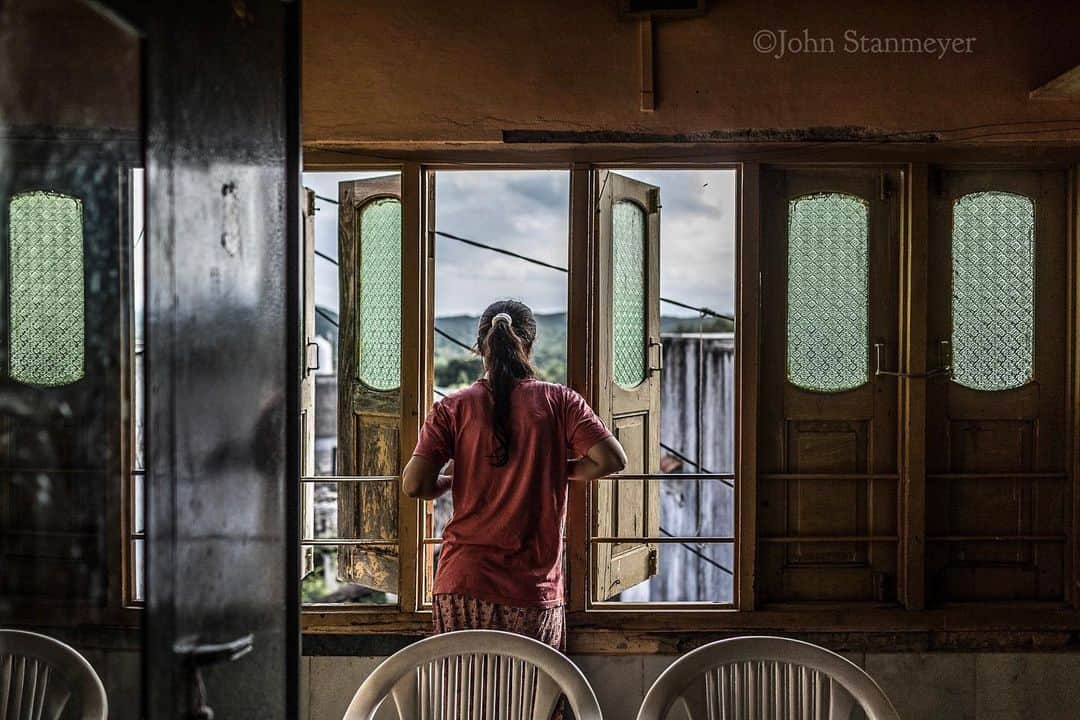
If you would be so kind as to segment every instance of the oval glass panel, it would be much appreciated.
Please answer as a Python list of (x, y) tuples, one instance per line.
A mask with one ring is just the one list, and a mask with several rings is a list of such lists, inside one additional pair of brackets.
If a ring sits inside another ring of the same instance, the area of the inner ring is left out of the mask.
[(392, 198), (378, 198), (365, 204), (360, 210), (358, 340), (359, 378), (366, 385), (377, 390), (393, 390), (400, 386), (401, 326), (401, 205), (399, 200)]
[(79, 198), (49, 192), (36, 191), (14, 195), (9, 204), (10, 310), (10, 342), (9, 371), (12, 379), (29, 384), (43, 386), (59, 386), (77, 381), (85, 375), (85, 321), (83, 247), (83, 205)]
[(789, 203), (787, 277), (787, 378), (795, 386), (818, 392), (840, 392), (858, 387), (868, 381), (868, 229), (869, 207), (862, 198), (840, 193), (824, 193), (795, 198)]
[(616, 202), (613, 209), (613, 236), (612, 257), (613, 269), (612, 292), (613, 376), (616, 383), (623, 388), (635, 388), (646, 379), (647, 369), (646, 361), (647, 345), (646, 329), (647, 323), (646, 290), (646, 219), (644, 210), (634, 202), (624, 200)]
[(1018, 387), (1033, 379), (1033, 364), (1035, 239), (1035, 210), (1031, 198), (1006, 192), (992, 191), (966, 194), (954, 202), (952, 234), (952, 352), (953, 378), (957, 383), (974, 389), (992, 391)]

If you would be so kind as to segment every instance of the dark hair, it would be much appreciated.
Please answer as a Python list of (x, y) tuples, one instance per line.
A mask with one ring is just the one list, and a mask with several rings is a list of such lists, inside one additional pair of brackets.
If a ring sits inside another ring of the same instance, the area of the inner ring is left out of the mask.
[[(510, 415), (510, 396), (515, 386), (520, 380), (534, 377), (535, 372), (530, 359), (532, 347), (536, 337), (536, 323), (530, 308), (521, 302), (503, 299), (488, 306), (480, 317), (476, 346), (484, 361), (493, 398), (492, 429), (496, 443), (495, 450), (491, 457), (492, 465), (497, 466), (507, 465), (512, 444), (512, 431)], [(511, 322), (506, 322), (504, 318), (494, 321), (500, 314), (509, 315)]]

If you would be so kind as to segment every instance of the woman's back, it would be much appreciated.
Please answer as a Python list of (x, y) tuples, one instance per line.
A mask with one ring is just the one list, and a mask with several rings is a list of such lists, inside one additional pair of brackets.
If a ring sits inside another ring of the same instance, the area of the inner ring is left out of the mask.
[(579, 457), (610, 434), (580, 396), (564, 386), (524, 378), (514, 385), (509, 401), (509, 454), (498, 464), (498, 442), (491, 430), (493, 399), (490, 385), (485, 379), (436, 403), (422, 431), (415, 454), (441, 464), (454, 459), (453, 484), (454, 515), (444, 532), (434, 593), (462, 593), (496, 602), (530, 606), (554, 606), (562, 603), (562, 529), (566, 500), (568, 457)]

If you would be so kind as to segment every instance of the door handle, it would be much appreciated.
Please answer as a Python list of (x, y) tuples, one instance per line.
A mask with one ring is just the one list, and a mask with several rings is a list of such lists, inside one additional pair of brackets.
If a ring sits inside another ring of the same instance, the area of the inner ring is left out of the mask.
[(311, 341), (306, 344), (305, 349), (306, 355), (304, 373), (305, 375), (309, 373), (320, 369), (320, 356), (318, 343)]
[(951, 375), (952, 370), (951, 361), (948, 357), (949, 341), (943, 339), (939, 344), (939, 360), (942, 364), (924, 373), (911, 373), (900, 371), (890, 371), (882, 368), (882, 355), (885, 347), (884, 343), (874, 343), (875, 355), (875, 376), (888, 376), (912, 379), (928, 379), (944, 375)]
[[(647, 355), (648, 371), (650, 375), (663, 371), (663, 346), (662, 341), (650, 338), (647, 347)], [(655, 363), (654, 360), (654, 349), (655, 351)]]
[(234, 661), (251, 652), (253, 648), (253, 635), (249, 634), (231, 641), (222, 643), (198, 643), (198, 637), (183, 638), (174, 644), (174, 653), (180, 656), (187, 662), (197, 667), (204, 667), (210, 665)]
[(183, 661), (191, 680), (190, 687), (188, 719), (193, 720), (213, 720), (214, 712), (208, 703), (205, 684), (202, 677), (202, 668), (216, 664), (234, 661), (250, 653), (253, 648), (253, 635), (249, 634), (231, 641), (220, 643), (199, 643), (197, 636), (180, 639), (174, 645), (173, 650)]

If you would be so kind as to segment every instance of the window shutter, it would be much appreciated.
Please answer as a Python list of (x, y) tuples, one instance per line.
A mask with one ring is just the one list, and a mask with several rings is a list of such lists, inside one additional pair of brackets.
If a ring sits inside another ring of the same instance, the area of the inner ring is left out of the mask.
[[(339, 188), (340, 337), (339, 348), (338, 474), (345, 476), (395, 476), (400, 473), (401, 355), (401, 201), (398, 175), (340, 183)], [(344, 482), (338, 488), (338, 528), (340, 537), (388, 541), (388, 545), (339, 547), (339, 579), (383, 592), (398, 593), (398, 491), (396, 482)]]
[[(315, 369), (319, 366), (318, 347), (315, 343), (314, 222), (314, 208), (315, 194), (313, 190), (302, 188), (300, 201), (302, 237), (302, 337), (303, 343), (301, 361), (301, 416), (300, 420), (302, 448), (301, 459), (301, 475), (305, 477), (315, 476)], [(314, 483), (301, 483), (302, 537), (314, 537)], [(303, 547), (300, 572), (305, 575), (313, 569), (313, 547)]]
[[(597, 336), (600, 372), (600, 413), (625, 449), (629, 460), (625, 474), (639, 475), (659, 472), (660, 369), (659, 262), (660, 213), (659, 188), (607, 171), (600, 172), (599, 218), (600, 318)], [(601, 480), (594, 487), (593, 537), (628, 537), (626, 542), (597, 543), (593, 546), (594, 578), (594, 601), (605, 601), (657, 574), (658, 544), (641, 541), (659, 534), (659, 479)]]

